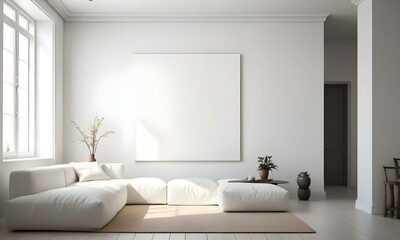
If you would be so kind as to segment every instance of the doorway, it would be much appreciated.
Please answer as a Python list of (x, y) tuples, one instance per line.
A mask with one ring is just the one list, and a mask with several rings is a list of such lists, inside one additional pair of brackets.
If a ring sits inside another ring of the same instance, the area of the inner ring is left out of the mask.
[(347, 136), (348, 127), (347, 124), (347, 94), (348, 89), (346, 84), (325, 84), (324, 89), (324, 178), (325, 186), (347, 186), (347, 155), (348, 151)]

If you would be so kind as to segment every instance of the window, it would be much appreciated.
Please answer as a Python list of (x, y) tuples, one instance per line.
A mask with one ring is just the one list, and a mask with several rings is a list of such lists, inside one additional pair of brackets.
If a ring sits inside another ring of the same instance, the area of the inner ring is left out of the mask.
[(10, 158), (31, 157), (35, 155), (35, 77), (35, 35), (35, 23), (28, 15), (15, 5), (10, 2), (4, 2), (3, 21), (3, 158)]

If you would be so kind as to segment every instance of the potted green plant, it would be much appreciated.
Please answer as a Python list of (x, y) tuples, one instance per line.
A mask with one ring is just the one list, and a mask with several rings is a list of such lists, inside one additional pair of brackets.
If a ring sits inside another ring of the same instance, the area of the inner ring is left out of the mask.
[(268, 155), (264, 157), (258, 157), (259, 167), (258, 166), (259, 174), (261, 179), (268, 179), (269, 173), (270, 171), (279, 169), (278, 168), (277, 166), (272, 160), (272, 156), (268, 156)]

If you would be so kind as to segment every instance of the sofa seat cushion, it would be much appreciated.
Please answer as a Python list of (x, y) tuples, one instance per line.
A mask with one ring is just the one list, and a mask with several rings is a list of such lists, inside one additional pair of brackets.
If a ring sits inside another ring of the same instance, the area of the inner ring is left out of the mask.
[(218, 188), (218, 205), (225, 211), (288, 211), (289, 197), (288, 191), (278, 186), (271, 184), (233, 183), (223, 183)]
[(102, 189), (111, 193), (115, 196), (118, 202), (118, 205), (125, 205), (127, 200), (127, 190), (125, 185), (121, 183), (115, 182), (108, 180), (101, 180), (99, 181), (81, 182), (77, 182), (70, 185), (67, 187), (91, 187), (95, 188)]
[(190, 178), (186, 179), (178, 179), (172, 180), (168, 182), (168, 204), (171, 205), (217, 205), (217, 193), (218, 183), (215, 181), (210, 179), (196, 178)]
[(144, 178), (126, 179), (114, 179), (110, 181), (124, 184), (127, 188), (127, 204), (166, 204), (167, 192), (167, 186), (166, 182), (161, 179), (157, 178), (143, 177)]
[(68, 187), (51, 190), (35, 194), (18, 197), (8, 201), (6, 210), (7, 224), (8, 228), (12, 230), (94, 230), (99, 229), (111, 220), (125, 204), (127, 194), (125, 185), (114, 183), (99, 183), (90, 182), (92, 184), (86, 183), (73, 184)]

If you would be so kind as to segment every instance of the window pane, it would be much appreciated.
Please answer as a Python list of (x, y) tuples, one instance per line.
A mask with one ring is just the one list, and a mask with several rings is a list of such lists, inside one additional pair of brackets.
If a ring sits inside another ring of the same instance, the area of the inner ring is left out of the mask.
[(29, 22), (29, 33), (33, 35), (35, 34), (35, 25), (31, 22)]
[(18, 18), (19, 24), (22, 28), (23, 28), (28, 31), (29, 29), (29, 23), (28, 19), (23, 16), (19, 14), (19, 20)]
[(3, 113), (5, 113), (13, 115), (15, 114), (14, 103), (15, 100), (14, 95), (15, 97), (14, 92), (15, 88), (14, 85), (8, 83), (4, 83), (3, 86)]
[(19, 143), (18, 148), (19, 146), (19, 152), (28, 152), (29, 150), (28, 145), (29, 147), (29, 136), (28, 119), (26, 118), (20, 117), (19, 120)]
[(20, 117), (28, 117), (29, 113), (28, 106), (29, 106), (28, 95), (28, 90), (19, 88), (18, 97), (19, 97), (18, 102), (18, 113)]
[(15, 21), (16, 17), (15, 19), (16, 14), (15, 10), (8, 5), (9, 4), (4, 3), (4, 7), (3, 9), (4, 15), (8, 16), (10, 18)]
[(19, 59), (24, 60), (22, 61), (28, 62), (29, 56), (29, 38), (24, 35), (20, 33), (19, 36)]
[(14, 64), (15, 66), (14, 58), (14, 54), (8, 51), (9, 50), (4, 50), (3, 53), (3, 81), (9, 83), (14, 84), (15, 78), (15, 70)]
[(13, 152), (15, 151), (14, 146), (14, 117), (9, 115), (3, 114), (3, 152)]
[(19, 77), (18, 79), (19, 83), (19, 87), (22, 88), (27, 89), (29, 85), (28, 84), (28, 76), (29, 71), (28, 64), (25, 62), (21, 60), (19, 60)]
[(12, 52), (13, 53), (15, 52), (14, 48), (15, 36), (15, 29), (10, 26), (9, 25), (4, 23), (3, 26), (3, 39), (4, 45), (3, 47), (8, 50)]

